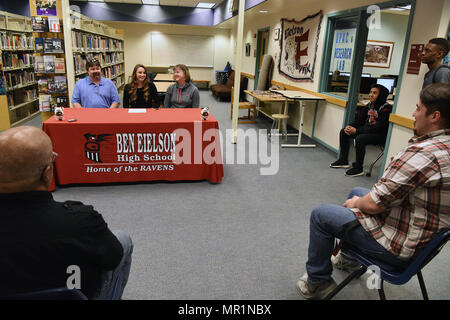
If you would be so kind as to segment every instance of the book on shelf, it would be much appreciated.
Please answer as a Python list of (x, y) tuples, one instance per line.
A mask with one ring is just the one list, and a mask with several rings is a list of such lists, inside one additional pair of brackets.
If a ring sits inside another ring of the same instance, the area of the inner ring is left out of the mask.
[(36, 37), (35, 40), (35, 51), (38, 52), (44, 52), (44, 39), (40, 37)]
[(35, 72), (37, 73), (41, 73), (45, 72), (44, 60), (44, 56), (35, 56), (34, 58)]
[(5, 95), (6, 93), (6, 88), (5, 83), (3, 77), (3, 71), (0, 70), (0, 95)]
[(69, 107), (69, 102), (67, 97), (65, 96), (59, 96), (55, 97), (56, 99), (56, 103), (58, 107), (62, 107), (66, 108)]
[(47, 79), (48, 93), (52, 93), (56, 92), (56, 88), (54, 79), (50, 78)]
[(53, 55), (46, 55), (45, 57), (44, 55), (44, 60), (45, 72), (48, 73), (54, 73), (55, 71), (55, 56)]
[(40, 111), (51, 111), (51, 95), (40, 95), (39, 98), (39, 107)]
[(61, 32), (60, 23), (60, 21), (58, 17), (48, 17), (48, 20), (49, 32)]
[(53, 52), (57, 53), (61, 53), (65, 52), (63, 50), (62, 39), (56, 38), (52, 38), (53, 45)]
[(65, 73), (65, 63), (64, 58), (56, 58), (54, 59), (55, 65), (55, 73)]
[(13, 94), (7, 94), (7, 102), (9, 107), (13, 107), (15, 105), (14, 98)]
[(44, 50), (44, 52), (48, 53), (52, 53), (54, 52), (53, 39), (51, 38), (43, 38)]
[(55, 92), (64, 93), (62, 92), (67, 92), (67, 83), (66, 76), (55, 76), (54, 78), (55, 88)]
[(47, 93), (49, 92), (48, 85), (48, 78), (39, 78), (38, 81), (38, 88), (39, 92), (43, 93)]
[(34, 32), (48, 32), (49, 30), (48, 21), (46, 17), (38, 16), (33, 16), (32, 19), (32, 28)]

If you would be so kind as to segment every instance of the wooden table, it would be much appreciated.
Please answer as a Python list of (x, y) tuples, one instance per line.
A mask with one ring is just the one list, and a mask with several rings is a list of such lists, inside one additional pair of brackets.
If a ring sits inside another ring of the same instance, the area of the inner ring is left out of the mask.
[(154, 80), (155, 82), (158, 81), (174, 81), (173, 76), (174, 75), (170, 74), (159, 73), (155, 76)]
[(167, 90), (169, 86), (175, 83), (174, 81), (157, 81), (159, 82), (154, 82), (155, 85), (157, 89), (158, 94), (159, 93), (166, 93)]
[(270, 113), (265, 112), (267, 111), (262, 110), (259, 104), (260, 102), (265, 103), (272, 103), (276, 102), (281, 103), (283, 103), (287, 100), (282, 95), (272, 92), (268, 91), (264, 91), (258, 90), (254, 91), (244, 90), (244, 94), (245, 93), (251, 96), (255, 99), (257, 100), (257, 111), (260, 112), (271, 119), (273, 119)]
[(301, 144), (301, 139), (303, 124), (305, 101), (316, 101), (316, 107), (317, 109), (318, 102), (325, 99), (325, 98), (295, 90), (272, 90), (272, 92), (275, 92), (283, 96), (285, 100), (285, 105), (284, 112), (287, 116), (288, 110), (288, 102), (293, 100), (299, 102), (301, 110), (301, 113), (299, 123), (299, 128), (298, 139), (297, 144), (282, 144), (282, 147), (314, 147), (317, 145), (311, 144)]

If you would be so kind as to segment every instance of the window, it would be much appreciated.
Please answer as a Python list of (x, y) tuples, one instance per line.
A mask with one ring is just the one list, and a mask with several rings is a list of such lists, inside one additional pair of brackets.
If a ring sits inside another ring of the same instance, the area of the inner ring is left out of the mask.
[(347, 97), (352, 65), (355, 49), (356, 37), (358, 21), (358, 15), (334, 18), (330, 19), (330, 23), (332, 38), (332, 43), (328, 68), (326, 72), (328, 75), (328, 80), (323, 91), (344, 97)]

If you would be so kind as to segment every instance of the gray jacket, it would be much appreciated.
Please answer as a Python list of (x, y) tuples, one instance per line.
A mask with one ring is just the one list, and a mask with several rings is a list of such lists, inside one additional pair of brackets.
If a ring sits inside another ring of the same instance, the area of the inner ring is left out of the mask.
[(200, 100), (199, 96), (199, 92), (196, 86), (190, 81), (183, 86), (179, 86), (178, 83), (175, 83), (168, 88), (165, 96), (164, 103), (164, 108), (199, 108), (199, 104)]

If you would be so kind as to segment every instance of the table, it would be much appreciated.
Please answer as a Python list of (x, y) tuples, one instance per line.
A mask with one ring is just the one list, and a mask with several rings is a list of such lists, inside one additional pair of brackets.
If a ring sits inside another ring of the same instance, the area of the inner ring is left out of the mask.
[(166, 93), (167, 90), (169, 86), (175, 83), (173, 80), (172, 82), (166, 81), (157, 81), (159, 82), (154, 82), (155, 85), (157, 89), (158, 94), (159, 93)]
[(305, 101), (316, 101), (316, 107), (317, 109), (318, 102), (326, 99), (321, 97), (295, 90), (272, 90), (272, 92), (275, 92), (283, 96), (285, 100), (285, 108), (284, 113), (287, 114), (288, 112), (288, 102), (293, 100), (299, 102), (301, 108), (301, 112), (300, 116), (299, 125), (298, 139), (297, 144), (282, 144), (281, 147), (296, 147), (294, 148), (303, 147), (316, 147), (316, 144), (301, 144), (301, 139), (303, 124)]
[(174, 81), (173, 76), (173, 74), (159, 73), (154, 77), (154, 81)]
[(254, 91), (244, 90), (244, 93), (248, 94), (254, 98), (258, 101), (257, 106), (257, 111), (272, 119), (273, 119), (270, 113), (268, 113), (260, 109), (259, 102), (268, 103), (278, 102), (281, 103), (285, 103), (286, 99), (286, 98), (281, 95), (280, 94), (269, 91), (265, 91), (259, 90)]
[[(54, 168), (55, 185), (62, 185), (84, 183), (103, 183), (149, 181), (208, 180), (213, 183), (221, 182), (224, 175), (218, 122), (212, 115), (205, 121), (200, 120), (200, 108), (140, 109), (123, 109), (65, 108), (64, 121), (59, 121), (53, 116), (43, 123), (43, 129), (52, 140), (54, 151), (58, 154)], [(74, 122), (67, 122), (73, 118), (78, 120)]]

